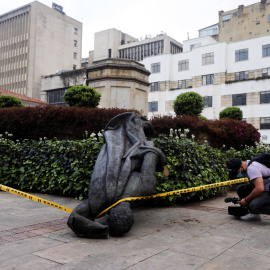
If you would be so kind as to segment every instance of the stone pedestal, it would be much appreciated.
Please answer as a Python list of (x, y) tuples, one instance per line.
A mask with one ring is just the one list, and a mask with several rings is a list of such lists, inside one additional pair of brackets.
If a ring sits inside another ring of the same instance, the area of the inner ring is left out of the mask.
[(92, 62), (94, 63), (87, 68), (87, 85), (94, 88), (102, 95), (99, 106), (103, 108), (118, 108), (135, 109), (139, 111), (143, 111), (144, 115), (147, 115), (148, 111), (148, 94), (150, 85), (148, 79), (150, 72), (145, 69), (144, 65), (132, 60), (110, 58), (104, 60)]

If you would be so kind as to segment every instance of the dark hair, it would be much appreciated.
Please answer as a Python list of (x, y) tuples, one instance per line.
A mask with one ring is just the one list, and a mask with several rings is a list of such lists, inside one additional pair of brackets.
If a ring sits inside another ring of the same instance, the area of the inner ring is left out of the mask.
[(240, 159), (236, 158), (234, 158), (230, 159), (227, 163), (227, 171), (229, 172), (229, 176), (230, 180), (235, 179), (236, 179), (238, 172), (239, 168), (240, 168), (242, 163)]

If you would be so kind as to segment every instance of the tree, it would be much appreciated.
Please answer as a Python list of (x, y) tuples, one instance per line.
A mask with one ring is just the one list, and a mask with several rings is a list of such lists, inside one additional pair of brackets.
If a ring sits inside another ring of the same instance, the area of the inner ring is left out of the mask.
[(24, 107), (23, 103), (17, 98), (12, 96), (4, 95), (2, 96), (0, 96), (0, 108), (13, 107)]
[(80, 85), (78, 86), (74, 86), (68, 89), (65, 93), (63, 97), (66, 103), (70, 106), (77, 107), (81, 107), (94, 108), (98, 106), (101, 98), (101, 94), (96, 91), (95, 89), (88, 86), (84, 86)]
[(195, 116), (199, 115), (202, 111), (204, 107), (204, 101), (202, 97), (202, 96), (195, 92), (187, 92), (179, 95), (178, 95), (174, 101), (173, 105), (174, 111), (177, 115), (188, 115)]
[(241, 109), (237, 107), (228, 107), (226, 108), (219, 113), (219, 117), (220, 119), (227, 118), (237, 120), (242, 120), (243, 116), (243, 113)]

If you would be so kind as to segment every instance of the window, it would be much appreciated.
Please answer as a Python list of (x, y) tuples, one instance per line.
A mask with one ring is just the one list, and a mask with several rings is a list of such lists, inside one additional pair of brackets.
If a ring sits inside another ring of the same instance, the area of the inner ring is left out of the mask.
[(248, 49), (242, 49), (240, 50), (236, 50), (235, 53), (235, 60), (236, 62), (241, 61), (249, 60), (248, 59)]
[(77, 40), (74, 40), (74, 47), (77, 47)]
[(66, 105), (66, 104), (62, 97), (63, 97), (63, 96), (67, 89), (58, 89), (60, 90), (55, 90), (49, 91), (47, 92), (48, 98), (48, 103), (50, 104), (57, 105), (61, 106)]
[(152, 73), (156, 73), (160, 72), (160, 62), (156, 63), (151, 64), (151, 71)]
[(111, 49), (108, 49), (108, 58), (111, 58)]
[(188, 80), (179, 80), (178, 82), (178, 86), (180, 89), (184, 89), (188, 88)]
[(74, 28), (74, 34), (76, 34), (77, 36), (78, 32), (78, 28)]
[(148, 102), (148, 111), (151, 112), (158, 111), (158, 102), (157, 101), (155, 102)]
[(73, 65), (73, 70), (75, 70), (77, 66), (75, 65)]
[(270, 15), (268, 15), (268, 22), (270, 22)]
[(270, 68), (263, 68), (262, 70), (262, 74), (263, 78), (265, 76), (270, 76)]
[(202, 55), (202, 65), (205, 65), (214, 64), (214, 54), (213, 52), (211, 53), (207, 53)]
[(239, 106), (246, 105), (246, 94), (234, 94), (236, 95), (232, 95), (232, 106)]
[(155, 82), (151, 83), (151, 91), (159, 91), (160, 89), (160, 82)]
[(241, 72), (236, 72), (235, 75), (235, 80), (240, 80), (249, 79), (249, 71), (243, 71)]
[(262, 117), (264, 118), (260, 118), (260, 129), (270, 129), (270, 117)]
[(227, 21), (231, 19), (231, 14), (227, 14), (227, 15), (222, 16), (222, 21)]
[(201, 46), (201, 43), (198, 43), (190, 45), (190, 49), (192, 52), (193, 49)]
[(260, 95), (260, 104), (270, 103), (270, 91), (265, 91), (267, 92), (261, 92)]
[(178, 71), (188, 70), (189, 68), (189, 61), (187, 58), (186, 60), (182, 60), (178, 62)]
[(268, 45), (263, 45), (262, 48), (262, 57), (265, 57), (270, 56), (270, 44), (266, 44)]
[(77, 59), (77, 54), (78, 53), (74, 52), (73, 57), (75, 59)]
[(204, 102), (204, 106), (205, 108), (212, 107), (212, 96), (205, 96), (204, 98), (203, 96)]
[(215, 84), (214, 83), (214, 74), (211, 74), (207, 75), (203, 75), (203, 85)]

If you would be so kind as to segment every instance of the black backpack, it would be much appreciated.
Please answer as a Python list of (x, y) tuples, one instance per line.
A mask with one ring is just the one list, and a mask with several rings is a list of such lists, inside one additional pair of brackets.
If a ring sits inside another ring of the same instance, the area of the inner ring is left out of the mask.
[[(258, 155), (252, 158), (249, 162), (247, 166), (250, 166), (251, 163), (255, 161), (264, 165), (269, 168), (270, 168), (270, 153), (265, 153)], [(266, 177), (262, 177), (265, 179), (270, 177), (270, 176), (264, 176)]]

